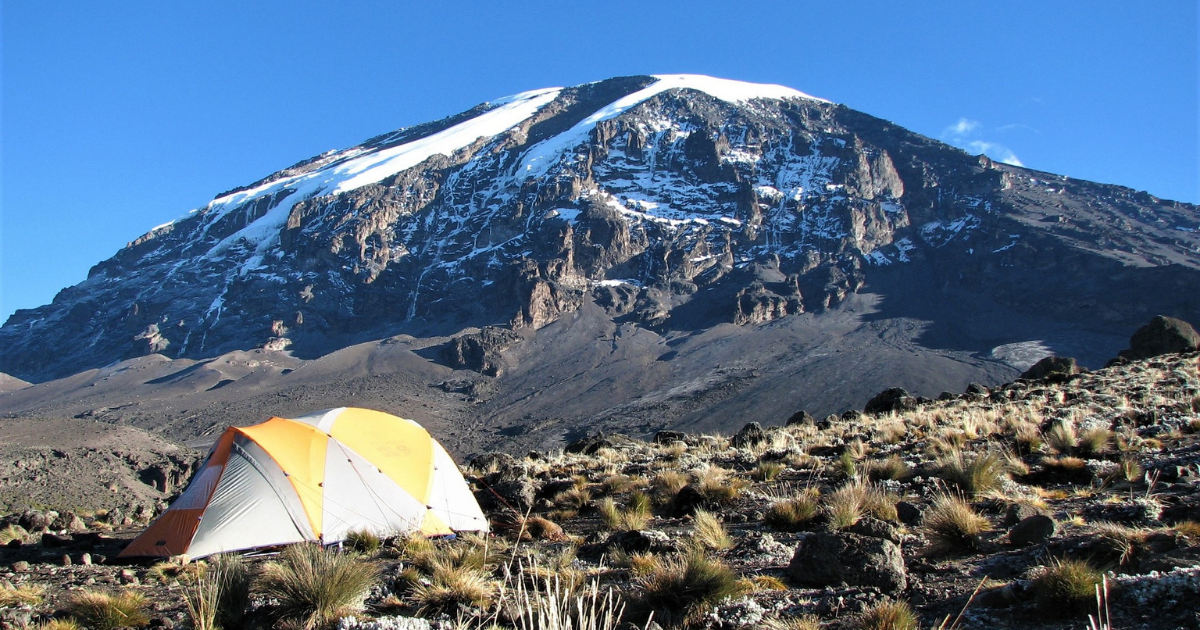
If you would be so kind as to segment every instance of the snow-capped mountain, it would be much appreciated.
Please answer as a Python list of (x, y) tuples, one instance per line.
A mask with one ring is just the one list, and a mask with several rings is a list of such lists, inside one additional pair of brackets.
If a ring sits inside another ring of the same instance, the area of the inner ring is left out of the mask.
[(1195, 206), (1156, 199), (1145, 193), (999, 164), (955, 149), (860, 112), (781, 86), (752, 84), (692, 75), (621, 77), (569, 88), (540, 89), (492, 101), (456, 116), (378, 136), (354, 147), (313, 157), (244, 187), (220, 194), (207, 206), (149, 232), (92, 269), (87, 280), (58, 294), (52, 304), (15, 313), (0, 330), (0, 371), (39, 381), (150, 353), (195, 359), (258, 346), (312, 357), (356, 342), (404, 333), (420, 336), (451, 335), (472, 325), (535, 330), (594, 303), (610, 318), (664, 334), (700, 330), (720, 323), (755, 325), (796, 314), (834, 310), (850, 295), (869, 289), (900, 309), (897, 315), (941, 323), (925, 336), (932, 346), (987, 348), (1025, 339), (1013, 331), (973, 331), (961, 315), (1003, 311), (1039, 324), (1039, 340), (1055, 327), (1119, 336), (1158, 311), (1196, 320), (1200, 282), (1200, 214)]

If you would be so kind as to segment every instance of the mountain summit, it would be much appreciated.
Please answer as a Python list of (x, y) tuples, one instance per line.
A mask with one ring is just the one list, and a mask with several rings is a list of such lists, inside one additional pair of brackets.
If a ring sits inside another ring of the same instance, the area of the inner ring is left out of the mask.
[[(914, 367), (871, 362), (882, 351), (942, 357), (964, 366), (950, 378), (922, 377), (926, 387), (1008, 377), (1049, 351), (1068, 352), (1094, 363), (1116, 354), (1131, 331), (1157, 313), (1200, 320), (1200, 214), (1196, 206), (1158, 199), (1146, 193), (1029, 170), (975, 156), (854, 110), (788, 88), (688, 75), (622, 77), (568, 88), (541, 89), (491, 101), (449, 118), (385, 134), (348, 149), (325, 153), (218, 196), (205, 207), (147, 233), (92, 269), (86, 281), (64, 290), (47, 306), (16, 312), (0, 330), (0, 371), (38, 382), (148, 354), (200, 359), (244, 349), (286, 350), (306, 360), (349, 345), (401, 335), (451, 340), (429, 358), (496, 376), (513, 360), (535, 365), (534, 345), (505, 359), (504, 348), (535, 337), (578, 349), (565, 339), (604, 338), (604, 349), (588, 346), (588, 370), (607, 364), (625, 348), (643, 348), (625, 370), (662, 370), (693, 340), (717, 330), (742, 338), (737, 360), (806, 361), (832, 375), (839, 353), (870, 366), (854, 386), (879, 389)], [(697, 370), (732, 360), (715, 341), (695, 353), (685, 381), (704, 380)], [(818, 358), (811, 345), (849, 332), (859, 335)], [(650, 395), (633, 389), (610, 400), (598, 394), (593, 410)], [(764, 347), (744, 340), (753, 330), (773, 340)], [(800, 404), (808, 394), (789, 385), (790, 404)], [(780, 343), (807, 338), (804, 348)], [(786, 360), (767, 351), (787, 348)]]

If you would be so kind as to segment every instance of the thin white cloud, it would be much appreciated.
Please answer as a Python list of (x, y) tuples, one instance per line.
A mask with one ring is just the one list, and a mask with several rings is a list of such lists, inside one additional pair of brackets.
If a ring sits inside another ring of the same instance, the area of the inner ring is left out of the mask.
[(971, 120), (964, 117), (958, 120), (955, 124), (948, 127), (944, 130), (942, 135), (954, 138), (959, 138), (966, 137), (979, 128), (980, 124), (978, 121)]
[[(941, 139), (955, 146), (976, 154), (983, 154), (995, 160), (1015, 166), (1025, 166), (1011, 149), (1002, 144), (986, 140), (980, 137), (984, 128), (979, 121), (961, 117), (957, 122), (945, 128), (941, 135)], [(1013, 125), (1006, 125), (1004, 129), (1013, 127)]]

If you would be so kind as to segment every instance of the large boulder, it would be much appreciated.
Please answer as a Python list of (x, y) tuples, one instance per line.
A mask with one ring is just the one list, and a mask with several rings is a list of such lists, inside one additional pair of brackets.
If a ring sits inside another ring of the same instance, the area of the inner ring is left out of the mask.
[(907, 585), (906, 571), (899, 546), (886, 539), (841, 532), (820, 532), (806, 537), (799, 544), (788, 567), (789, 574), (795, 582), (816, 587), (835, 586), (843, 582), (853, 586), (874, 586), (886, 592), (902, 591)]
[(1189, 323), (1179, 319), (1159, 315), (1132, 335), (1129, 348), (1120, 352), (1119, 357), (1126, 359), (1143, 359), (1170, 353), (1191, 352), (1200, 349), (1200, 335)]
[(863, 411), (868, 414), (881, 414), (891, 412), (911, 411), (917, 408), (917, 400), (904, 389), (899, 387), (893, 387), (881, 392), (871, 399), (864, 407)]
[(1081, 370), (1074, 358), (1068, 357), (1049, 356), (1040, 360), (1023, 373), (1019, 378), (1030, 380), (1045, 380), (1053, 382), (1064, 382), (1071, 376), (1079, 374)]

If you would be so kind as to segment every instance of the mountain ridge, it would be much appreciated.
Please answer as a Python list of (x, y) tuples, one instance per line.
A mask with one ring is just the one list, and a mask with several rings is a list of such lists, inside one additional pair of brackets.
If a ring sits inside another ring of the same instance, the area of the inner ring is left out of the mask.
[[(977, 157), (872, 116), (788, 89), (683, 74), (616, 78), (574, 87), (533, 90), (481, 105), (456, 116), (377, 136), (355, 147), (323, 154), (217, 196), (207, 207), (151, 231), (93, 269), (84, 283), (62, 290), (51, 305), (16, 312), (0, 329), (0, 371), (28, 381), (46, 381), (150, 354), (194, 362), (258, 348), (308, 361), (357, 344), (407, 336), (420, 341), (414, 355), (460, 372), (484, 371), (484, 395), (485, 423), (519, 432), (549, 421), (556, 378), (533, 369), (536, 340), (569, 330), (589, 369), (604, 371), (613, 348), (645, 337), (627, 368), (647, 377), (563, 406), (588, 418), (672, 391), (690, 382), (709, 383), (714, 364), (756, 361), (736, 345), (755, 348), (782, 326), (777, 342), (811, 353), (816, 332), (829, 330), (830, 353), (856, 357), (844, 365), (880, 365), (870, 378), (845, 383), (838, 397), (773, 376), (774, 387), (796, 400), (735, 403), (740, 413), (797, 406), (832, 411), (855, 405), (914, 370), (948, 369), (922, 388), (959, 388), (972, 379), (998, 382), (1022, 368), (1003, 361), (1009, 348), (1076, 354), (1093, 366), (1114, 355), (1129, 332), (1157, 313), (1200, 320), (1200, 213), (1194, 205), (1166, 201), (1130, 189), (1058, 176)], [(674, 348), (704, 337), (739, 340), (688, 364)], [(640, 406), (635, 423), (691, 422), (694, 414), (680, 407), (659, 417)], [(797, 355), (783, 361), (810, 379), (820, 359)], [(476, 336), (491, 326), (516, 336), (502, 345)], [(545, 403), (516, 402), (522, 391), (546, 391)], [(825, 370), (855, 380), (848, 366)]]

